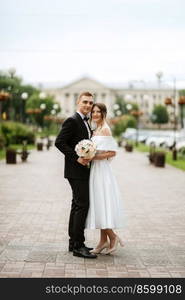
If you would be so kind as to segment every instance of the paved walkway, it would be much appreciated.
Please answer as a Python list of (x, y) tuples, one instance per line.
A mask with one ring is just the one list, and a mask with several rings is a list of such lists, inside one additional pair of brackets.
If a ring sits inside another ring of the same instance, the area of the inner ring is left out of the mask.
[[(16, 165), (6, 165), (4, 161), (0, 161), (0, 277), (185, 277), (185, 172), (181, 171), (169, 166), (162, 168), (155, 168), (149, 164), (145, 154), (135, 152), (128, 153), (121, 149), (118, 155), (112, 163), (123, 197), (127, 221), (126, 227), (121, 230), (117, 231), (125, 243), (125, 247), (120, 249), (113, 255), (99, 255), (97, 260), (91, 260), (75, 257), (67, 251), (67, 225), (70, 206), (71, 192), (67, 182), (63, 177), (63, 156), (53, 147), (50, 151), (46, 150), (42, 152), (33, 151), (26, 164), (19, 161)], [(98, 239), (98, 230), (92, 231), (88, 230), (86, 233), (88, 246), (95, 246)]]

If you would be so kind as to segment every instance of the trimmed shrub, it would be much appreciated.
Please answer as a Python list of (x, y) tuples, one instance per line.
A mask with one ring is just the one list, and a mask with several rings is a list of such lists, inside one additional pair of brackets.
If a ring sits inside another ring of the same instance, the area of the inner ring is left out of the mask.
[(35, 134), (31, 131), (29, 127), (21, 123), (16, 122), (12, 122), (6, 121), (7, 122), (3, 122), (1, 126), (1, 130), (3, 137), (4, 137), (6, 146), (10, 145), (11, 144), (22, 144), (23, 141), (27, 141), (28, 144), (34, 144), (35, 140)]
[(0, 150), (2, 150), (4, 148), (5, 144), (5, 139), (1, 134), (0, 132)]

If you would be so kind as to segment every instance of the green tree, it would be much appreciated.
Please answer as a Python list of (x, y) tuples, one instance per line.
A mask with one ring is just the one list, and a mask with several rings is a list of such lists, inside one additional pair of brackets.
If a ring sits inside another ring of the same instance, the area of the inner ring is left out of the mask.
[(181, 90), (179, 90), (179, 95), (181, 96), (185, 96), (185, 89)]
[(0, 90), (4, 90), (6, 92), (10, 93), (10, 98), (6, 101), (3, 102), (2, 108), (2, 112), (6, 112), (7, 116), (7, 119), (18, 121), (22, 120), (21, 121), (25, 120), (26, 115), (25, 112), (25, 102), (22, 98), (22, 93), (27, 93), (27, 97), (29, 98), (32, 94), (38, 91), (39, 90), (30, 85), (26, 85), (22, 84), (22, 79), (15, 74), (16, 73), (6, 72), (2, 72), (1, 70), (0, 75)]
[[(28, 117), (32, 123), (36, 124), (37, 126), (44, 127), (44, 126), (49, 127), (52, 121), (50, 120), (45, 120), (45, 116), (51, 116), (54, 111), (56, 116), (61, 110), (59, 104), (53, 99), (55, 98), (51, 96), (47, 96), (43, 99), (40, 98), (39, 93), (35, 93), (29, 98), (26, 104), (26, 110), (28, 114)], [(54, 105), (58, 104), (58, 108), (56, 109), (54, 109)], [(44, 108), (43, 106), (44, 104)]]
[(153, 123), (158, 124), (160, 128), (161, 123), (162, 124), (168, 123), (169, 117), (167, 110), (167, 109), (164, 105), (158, 104), (160, 105), (155, 105), (152, 112), (152, 116), (153, 116), (151, 120), (152, 122)]
[(128, 115), (123, 115), (116, 123), (113, 127), (113, 135), (115, 136), (120, 137), (120, 136), (126, 129), (127, 128), (136, 128), (137, 123), (136, 119), (132, 116)]

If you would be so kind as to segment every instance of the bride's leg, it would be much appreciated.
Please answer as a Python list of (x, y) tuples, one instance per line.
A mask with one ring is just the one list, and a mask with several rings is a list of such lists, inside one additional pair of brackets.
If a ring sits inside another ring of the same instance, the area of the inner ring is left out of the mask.
[(107, 234), (106, 229), (101, 229), (100, 232), (100, 240), (97, 246), (97, 248), (101, 247), (107, 240)]
[(110, 254), (116, 251), (116, 250), (118, 246), (119, 243), (122, 248), (124, 245), (122, 241), (116, 233), (115, 235), (115, 232), (111, 229), (107, 229), (107, 233), (110, 240), (110, 247), (108, 251), (107, 250), (106, 254)]
[(89, 252), (93, 253), (98, 254), (102, 252), (105, 248), (108, 249), (109, 249), (109, 243), (107, 239), (108, 235), (107, 237), (107, 233), (106, 230), (102, 229), (100, 231), (100, 240), (98, 244), (94, 249)]
[(112, 229), (107, 229), (106, 232), (109, 238), (110, 242), (110, 247), (111, 249), (114, 245), (116, 240), (117, 235), (115, 233)]

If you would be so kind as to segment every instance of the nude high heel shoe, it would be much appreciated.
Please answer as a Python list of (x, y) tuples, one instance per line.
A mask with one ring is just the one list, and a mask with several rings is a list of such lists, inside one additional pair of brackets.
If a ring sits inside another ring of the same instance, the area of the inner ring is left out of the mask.
[(109, 244), (107, 241), (100, 247), (92, 249), (94, 250), (88, 251), (91, 253), (98, 254), (102, 252), (105, 248), (109, 248)]
[(124, 245), (122, 240), (117, 236), (116, 235), (114, 246), (111, 248), (107, 250), (105, 254), (110, 254), (116, 251), (119, 243), (122, 248)]

